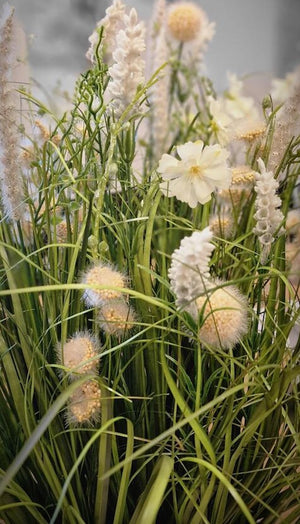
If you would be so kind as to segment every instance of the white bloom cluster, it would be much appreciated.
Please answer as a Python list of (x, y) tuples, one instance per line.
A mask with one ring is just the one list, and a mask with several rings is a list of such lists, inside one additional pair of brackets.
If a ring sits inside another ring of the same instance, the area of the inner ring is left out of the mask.
[(145, 30), (143, 22), (138, 22), (138, 18), (136, 10), (133, 7), (128, 15), (124, 15), (124, 28), (119, 31), (116, 37), (116, 47), (113, 53), (114, 64), (109, 69), (109, 73), (111, 77), (107, 90), (107, 94), (112, 103), (116, 117), (120, 116), (125, 109), (133, 100), (140, 85), (144, 83), (145, 60), (141, 56), (145, 49)]
[(105, 10), (106, 16), (97, 23), (96, 30), (91, 34), (89, 38), (90, 46), (86, 54), (86, 58), (93, 63), (95, 62), (95, 54), (96, 50), (99, 40), (99, 29), (102, 25), (104, 28), (103, 42), (107, 53), (111, 52), (115, 45), (115, 41), (116, 35), (123, 26), (125, 10), (126, 6), (123, 4), (122, 0), (114, 0), (113, 4)]
[(276, 104), (280, 104), (285, 102), (293, 95), (295, 90), (299, 84), (300, 78), (300, 67), (297, 67), (295, 70), (286, 74), (285, 78), (276, 78), (272, 79), (271, 88), (271, 95), (273, 100)]
[(262, 247), (261, 261), (264, 263), (269, 252), (273, 239), (274, 241), (273, 235), (278, 229), (284, 217), (279, 207), (281, 206), (281, 200), (276, 193), (278, 186), (278, 181), (274, 179), (274, 176), (272, 171), (267, 172), (265, 165), (262, 159), (258, 159), (258, 163), (260, 171), (261, 172), (256, 174), (256, 179), (255, 190), (257, 194), (255, 205), (256, 211), (254, 217), (256, 221), (256, 225), (253, 232), (258, 235), (260, 243)]
[(244, 86), (242, 80), (238, 79), (234, 74), (228, 74), (229, 88), (225, 91), (223, 95), (215, 99), (211, 97), (208, 98), (209, 106), (209, 112), (211, 116), (210, 126), (213, 134), (217, 140), (222, 146), (226, 146), (229, 142), (235, 139), (250, 138), (263, 133), (265, 129), (265, 124), (262, 120), (254, 101), (253, 97), (245, 96), (243, 93)]
[(210, 242), (213, 235), (209, 227), (199, 232), (195, 232), (189, 237), (184, 237), (181, 242), (180, 247), (173, 252), (171, 259), (172, 260), (168, 275), (170, 279), (171, 287), (176, 296), (176, 303), (178, 307), (181, 307), (190, 312), (196, 319), (197, 315), (197, 308), (195, 300), (199, 295), (203, 294), (210, 284), (209, 262), (211, 254), (214, 249), (214, 245)]

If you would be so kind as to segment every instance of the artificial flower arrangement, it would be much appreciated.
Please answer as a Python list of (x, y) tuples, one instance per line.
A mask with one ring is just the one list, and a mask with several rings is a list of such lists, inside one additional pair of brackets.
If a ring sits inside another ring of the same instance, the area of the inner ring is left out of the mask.
[(0, 66), (1, 207), (0, 240), (1, 265), (0, 412), (0, 515), (4, 523), (138, 523), (219, 524), (296, 522), (299, 516), (299, 264), (299, 143), (300, 74), (297, 70), (282, 80), (275, 78), (261, 105), (244, 92), (243, 81), (231, 74), (227, 91), (218, 95), (203, 70), (204, 51), (216, 29), (199, 6), (189, 1), (166, 5), (165, 0), (157, 0), (147, 35), (135, 9), (128, 9), (122, 0), (114, 0), (90, 37), (89, 68), (77, 82), (72, 109), (59, 120), (25, 88), (18, 89), (29, 108), (22, 122), (15, 107), (12, 88), (13, 12), (6, 6), (1, 17)]

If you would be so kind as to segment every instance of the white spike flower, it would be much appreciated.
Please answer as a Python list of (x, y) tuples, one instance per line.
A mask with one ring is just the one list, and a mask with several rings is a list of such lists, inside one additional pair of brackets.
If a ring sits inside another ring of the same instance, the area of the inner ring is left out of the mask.
[(168, 154), (164, 154), (161, 159), (157, 171), (162, 175), (163, 181), (160, 186), (161, 190), (166, 196), (170, 197), (174, 196), (181, 201), (186, 202), (192, 208), (196, 207), (198, 203), (204, 204), (210, 200), (212, 192), (217, 189), (228, 189), (231, 182), (231, 172), (227, 164), (229, 152), (218, 144), (210, 146), (205, 146), (203, 142), (201, 140), (194, 142), (188, 142), (183, 145), (177, 146), (177, 152), (181, 160), (179, 160)]
[(209, 226), (200, 232), (195, 232), (189, 237), (184, 237), (181, 242), (180, 247), (173, 252), (171, 259), (171, 265), (169, 269), (168, 275), (170, 279), (171, 287), (176, 296), (176, 303), (178, 307), (182, 307), (193, 315), (197, 315), (197, 310), (195, 300), (198, 296), (205, 292), (206, 288), (210, 286), (209, 262), (211, 254), (214, 249), (214, 245), (210, 242), (213, 236)]
[(116, 37), (116, 48), (113, 54), (114, 63), (109, 69), (109, 73), (111, 77), (106, 93), (112, 105), (116, 117), (120, 116), (126, 108), (133, 100), (136, 94), (138, 87), (144, 83), (144, 76), (145, 62), (142, 56), (145, 49), (145, 41), (144, 37), (145, 31), (144, 24), (138, 21), (137, 13), (135, 9), (131, 9), (129, 15), (124, 15), (124, 29), (120, 30)]
[(262, 247), (261, 262), (264, 263), (268, 255), (272, 243), (274, 239), (274, 234), (278, 229), (284, 218), (282, 213), (279, 208), (281, 205), (281, 200), (276, 193), (278, 186), (278, 181), (275, 179), (272, 171), (267, 172), (265, 165), (262, 159), (258, 159), (258, 165), (261, 172), (256, 174), (256, 179), (255, 190), (257, 195), (255, 204), (256, 212), (254, 215), (256, 221), (256, 225), (253, 231), (258, 235), (259, 241)]
[(107, 8), (105, 12), (106, 13), (105, 17), (98, 22), (96, 30), (92, 33), (88, 39), (91, 45), (86, 54), (86, 58), (93, 63), (95, 62), (95, 54), (97, 46), (99, 42), (99, 28), (103, 26), (104, 28), (103, 43), (107, 54), (111, 53), (115, 45), (115, 39), (117, 34), (124, 25), (125, 5), (121, 0), (114, 0), (112, 5)]

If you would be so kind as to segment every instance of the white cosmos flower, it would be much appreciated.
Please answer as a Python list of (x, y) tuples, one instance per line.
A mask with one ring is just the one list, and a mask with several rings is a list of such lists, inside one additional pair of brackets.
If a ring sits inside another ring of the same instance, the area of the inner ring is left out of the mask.
[(162, 192), (169, 197), (175, 196), (179, 200), (187, 203), (192, 208), (196, 207), (198, 203), (204, 204), (210, 200), (212, 192), (217, 188), (224, 189), (228, 189), (231, 182), (231, 172), (227, 165), (227, 159), (230, 153), (218, 144), (210, 146), (205, 146), (203, 142), (200, 140), (195, 142), (188, 142), (177, 147), (177, 152), (180, 160), (168, 154), (164, 154), (160, 160), (157, 171), (162, 175), (163, 181), (160, 185)]

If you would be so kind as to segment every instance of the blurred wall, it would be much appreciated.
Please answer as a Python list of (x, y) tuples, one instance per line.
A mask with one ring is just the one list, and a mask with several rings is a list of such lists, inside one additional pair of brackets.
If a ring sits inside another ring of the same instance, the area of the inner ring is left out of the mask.
[[(235, 72), (239, 75), (264, 72), (274, 76), (283, 75), (299, 63), (300, 39), (300, 0), (200, 0), (196, 2), (207, 12), (210, 21), (216, 21), (216, 34), (210, 45), (206, 56), (207, 72), (213, 80), (217, 89), (226, 88), (226, 71)], [(10, 0), (15, 4), (17, 16), (23, 24), (29, 40), (29, 58), (32, 70), (32, 75), (45, 89), (52, 90), (59, 79), (62, 87), (71, 90), (75, 79), (88, 65), (84, 55), (89, 45), (88, 38), (96, 23), (103, 15), (110, 2), (103, 0)], [(149, 20), (155, 0), (128, 0), (127, 4), (136, 8), (141, 17)]]

